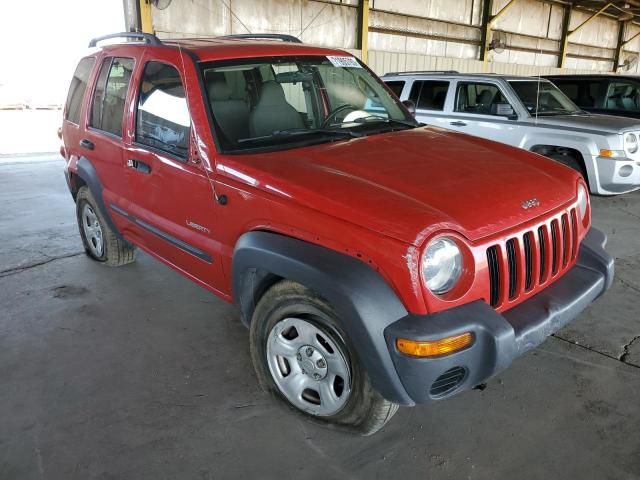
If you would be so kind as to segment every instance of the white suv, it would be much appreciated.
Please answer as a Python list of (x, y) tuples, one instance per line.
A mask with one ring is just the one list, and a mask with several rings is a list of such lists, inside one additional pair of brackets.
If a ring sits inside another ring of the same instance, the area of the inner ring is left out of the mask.
[(635, 119), (590, 114), (581, 110), (552, 83), (545, 79), (487, 74), (464, 74), (449, 72), (417, 72), (389, 73), (382, 78), (401, 100), (411, 100), (415, 105), (417, 119), (421, 122), (509, 144), (547, 156), (578, 170), (588, 181), (592, 193), (607, 195), (625, 193), (640, 188), (640, 153), (639, 149), (640, 123)]

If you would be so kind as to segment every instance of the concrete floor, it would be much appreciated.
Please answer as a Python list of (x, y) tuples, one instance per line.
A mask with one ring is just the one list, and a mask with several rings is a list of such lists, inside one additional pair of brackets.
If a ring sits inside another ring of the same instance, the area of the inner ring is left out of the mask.
[(640, 192), (615, 198), (594, 198), (594, 223), (610, 235), (610, 250), (617, 259), (617, 278), (611, 291), (570, 326), (521, 359), (481, 391), (472, 391), (433, 405), (401, 410), (383, 432), (368, 438), (354, 437), (315, 425), (277, 405), (257, 388), (248, 353), (248, 336), (233, 308), (142, 253), (135, 264), (119, 269), (106, 268), (88, 259), (81, 251), (72, 202), (64, 184), (61, 159), (55, 157), (0, 159), (0, 479), (154, 479), (290, 478), (569, 479), (640, 479), (640, 339), (638, 305), (640, 286)]

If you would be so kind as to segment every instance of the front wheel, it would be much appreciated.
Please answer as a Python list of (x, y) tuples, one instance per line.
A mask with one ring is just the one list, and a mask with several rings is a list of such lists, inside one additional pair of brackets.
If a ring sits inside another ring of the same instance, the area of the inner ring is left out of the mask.
[(284, 279), (272, 287), (261, 298), (252, 317), (251, 330), (251, 356), (257, 375), (262, 387), (297, 410), (306, 414), (318, 421), (343, 426), (363, 435), (370, 435), (381, 429), (397, 411), (398, 405), (384, 399), (372, 386), (366, 373), (362, 368), (348, 339), (337, 323), (335, 313), (328, 303), (313, 292), (301, 285)]

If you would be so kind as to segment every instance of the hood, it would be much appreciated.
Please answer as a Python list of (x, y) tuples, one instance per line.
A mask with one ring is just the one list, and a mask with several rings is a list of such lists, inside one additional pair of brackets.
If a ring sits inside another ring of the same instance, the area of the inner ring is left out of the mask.
[[(608, 115), (590, 114), (576, 114), (574, 115), (564, 115), (542, 116), (538, 117), (538, 122), (546, 125), (550, 125), (563, 127), (578, 128), (594, 131), (594, 133), (618, 133), (632, 130), (636, 131), (640, 130), (640, 122), (636, 119)], [(534, 117), (531, 121), (535, 121)]]
[[(575, 198), (577, 174), (554, 161), (510, 146), (432, 127), (421, 128), (262, 154), (220, 156), (216, 167), (219, 174), (313, 209), (417, 246), (434, 229), (454, 229), (472, 241), (505, 230), (557, 208)], [(536, 198), (541, 205), (530, 209), (523, 209), (522, 202)]]

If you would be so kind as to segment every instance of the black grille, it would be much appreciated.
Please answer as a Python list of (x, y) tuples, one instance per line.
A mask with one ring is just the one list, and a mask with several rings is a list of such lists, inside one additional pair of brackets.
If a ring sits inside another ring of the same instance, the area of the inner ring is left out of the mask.
[(506, 242), (507, 257), (509, 270), (509, 299), (513, 299), (516, 295), (516, 291), (518, 275), (518, 267), (517, 263), (516, 254), (515, 239), (511, 239)]
[(530, 290), (532, 286), (533, 257), (532, 247), (533, 239), (533, 235), (531, 232), (527, 232), (523, 237), (523, 241), (525, 256), (525, 290)]
[(544, 227), (539, 227), (538, 232), (538, 236), (540, 248), (540, 275), (539, 282), (542, 283), (546, 276), (546, 254), (547, 256), (546, 247), (546, 233)]
[(558, 230), (557, 221), (553, 221), (551, 224), (551, 229), (552, 263), (552, 274), (555, 275), (558, 270), (558, 252), (557, 246)]
[(495, 307), (498, 303), (500, 298), (500, 276), (497, 246), (493, 246), (487, 249), (487, 256), (489, 273), (490, 287), (490, 305)]
[(486, 300), (492, 307), (499, 309), (517, 300), (519, 296), (531, 294), (538, 285), (543, 285), (565, 271), (576, 257), (579, 243), (579, 226), (575, 207), (563, 212), (541, 224), (537, 228), (514, 235), (502, 244), (490, 246), (486, 249), (489, 290)]
[(570, 253), (570, 247), (569, 243), (570, 239), (570, 235), (567, 217), (567, 214), (563, 215), (561, 220), (562, 224), (562, 247), (563, 253), (562, 266), (564, 267), (568, 264)]
[(430, 391), (430, 395), (433, 397), (441, 397), (451, 392), (459, 386), (464, 380), (466, 376), (466, 368), (458, 366), (448, 370), (438, 377), (431, 386)]

